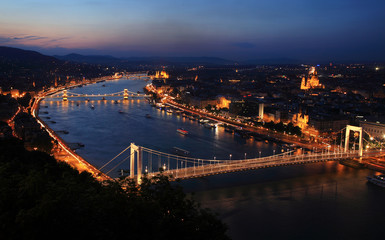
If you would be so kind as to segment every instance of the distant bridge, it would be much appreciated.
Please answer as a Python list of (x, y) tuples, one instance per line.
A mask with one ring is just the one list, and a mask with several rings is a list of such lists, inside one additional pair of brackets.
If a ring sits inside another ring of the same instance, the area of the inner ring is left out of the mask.
[(73, 93), (66, 90), (64, 90), (61, 92), (53, 95), (47, 96), (45, 97), (48, 98), (62, 98), (64, 102), (65, 101), (66, 101), (70, 98), (86, 98), (103, 97), (101, 98), (110, 97), (123, 97), (123, 99), (134, 98), (140, 98), (149, 97), (149, 95), (128, 91), (128, 89), (124, 89), (124, 91), (117, 92), (113, 93), (103, 94), (91, 94), (77, 93)]

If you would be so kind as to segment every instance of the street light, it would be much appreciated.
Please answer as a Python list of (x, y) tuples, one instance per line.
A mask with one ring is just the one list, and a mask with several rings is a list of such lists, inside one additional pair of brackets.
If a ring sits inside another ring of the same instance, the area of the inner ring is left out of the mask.
[(259, 158), (261, 158), (261, 151), (259, 151)]
[(232, 155), (231, 153), (229, 156), (231, 161)]

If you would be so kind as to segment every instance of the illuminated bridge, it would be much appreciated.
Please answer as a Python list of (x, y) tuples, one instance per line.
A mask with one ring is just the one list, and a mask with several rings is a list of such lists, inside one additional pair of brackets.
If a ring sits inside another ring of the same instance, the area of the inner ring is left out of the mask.
[(205, 159), (193, 158), (166, 153), (136, 145), (133, 143), (99, 169), (100, 171), (113, 162), (117, 162), (117, 164), (105, 174), (108, 174), (119, 166), (125, 162), (129, 162), (130, 168), (130, 173), (128, 177), (140, 182), (143, 175), (154, 176), (162, 172), (166, 175), (172, 175), (173, 179), (179, 178), (180, 179), (194, 178), (218, 174), (255, 169), (280, 166), (320, 162), (331, 161), (337, 161), (347, 159), (356, 159), (360, 162), (363, 157), (379, 156), (383, 152), (379, 150), (374, 150), (362, 152), (358, 150), (352, 150), (348, 151), (347, 149), (337, 148), (332, 151), (325, 149), (318, 153), (314, 152), (302, 153), (299, 154), (294, 151), (290, 151), (283, 153), (270, 156), (249, 159), (233, 160), (229, 159), (225, 160)]
[(122, 97), (123, 99), (134, 98), (140, 98), (149, 97), (149, 96), (145, 94), (132, 92), (127, 89), (124, 89), (124, 91), (116, 92), (117, 93), (99, 94), (92, 94), (74, 93), (64, 90), (61, 92), (51, 95), (44, 97), (47, 98), (62, 98), (64, 102), (65, 101), (66, 101), (70, 98), (86, 98), (103, 97), (101, 98), (110, 97)]
[[(363, 151), (362, 127), (347, 125), (341, 132), (345, 129), (345, 146), (340, 145), (333, 148), (330, 146), (319, 151), (296, 151), (289, 151), (279, 154), (274, 154), (271, 156), (246, 159), (246, 154), (244, 159), (232, 160), (230, 155), (230, 159), (223, 160), (194, 158), (167, 153), (162, 152), (141, 146), (138, 146), (133, 143), (101, 167), (98, 169), (101, 171), (110, 165), (110, 169), (106, 173), (107, 175), (125, 162), (129, 162), (129, 175), (128, 177), (140, 182), (143, 175), (151, 177), (156, 175), (162, 172), (166, 175), (171, 175), (173, 179), (179, 178), (180, 179), (194, 178), (218, 174), (230, 173), (231, 172), (288, 165), (303, 164), (330, 161), (336, 161), (348, 159), (356, 159), (360, 164), (363, 158), (375, 157), (383, 154), (382, 148), (378, 149), (367, 149)], [(355, 141), (353, 143), (354, 149), (350, 149), (350, 134), (351, 130), (359, 134), (357, 145)], [(355, 148), (358, 144), (358, 149)]]

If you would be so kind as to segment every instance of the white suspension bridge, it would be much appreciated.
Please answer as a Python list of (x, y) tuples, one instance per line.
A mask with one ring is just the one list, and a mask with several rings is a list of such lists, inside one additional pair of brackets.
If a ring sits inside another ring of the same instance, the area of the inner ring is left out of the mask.
[[(289, 165), (311, 163), (329, 161), (337, 161), (347, 159), (356, 159), (360, 163), (362, 158), (377, 156), (383, 154), (382, 149), (363, 150), (362, 143), (362, 128), (348, 125), (346, 128), (345, 141), (345, 147), (326, 148), (318, 152), (308, 152), (302, 151), (298, 153), (294, 151), (290, 151), (270, 156), (247, 159), (234, 160), (228, 159), (223, 160), (194, 158), (166, 153), (141, 146), (138, 146), (133, 143), (98, 169), (102, 172), (108, 166), (115, 162), (115, 166), (105, 173), (109, 174), (122, 164), (129, 161), (130, 168), (128, 177), (140, 182), (144, 174), (150, 177), (155, 176), (161, 172), (166, 175), (171, 175), (173, 179), (183, 179), (200, 177), (246, 170)], [(358, 149), (349, 149), (349, 143), (350, 129), (360, 133)]]

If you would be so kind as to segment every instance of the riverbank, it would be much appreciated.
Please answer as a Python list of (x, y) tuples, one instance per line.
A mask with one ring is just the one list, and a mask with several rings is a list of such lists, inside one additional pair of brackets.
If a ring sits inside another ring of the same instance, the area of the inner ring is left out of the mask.
[(175, 108), (209, 119), (225, 123), (235, 127), (242, 127), (242, 129), (248, 131), (259, 134), (266, 139), (274, 141), (278, 143), (282, 143), (294, 145), (304, 149), (311, 150), (316, 148), (321, 150), (322, 149), (326, 149), (325, 145), (313, 143), (309, 143), (302, 141), (299, 137), (276, 133), (272, 131), (247, 125), (242, 123), (240, 123), (223, 118), (224, 117), (215, 116), (209, 113), (200, 111), (193, 109), (188, 108), (169, 99), (165, 99), (164, 105), (165, 104), (171, 107)]
[[(80, 172), (86, 171), (90, 173), (94, 178), (100, 181), (111, 180), (112, 178), (100, 171), (95, 167), (87, 161), (73, 151), (63, 139), (54, 131), (49, 127), (47, 123), (38, 116), (40, 107), (40, 103), (47, 95), (51, 95), (64, 90), (78, 86), (82, 85), (84, 84), (71, 85), (63, 87), (59, 90), (40, 93), (40, 95), (36, 97), (34, 102), (31, 108), (31, 114), (44, 129), (46, 130), (53, 140), (55, 144), (52, 150), (53, 157), (59, 161), (65, 162)], [(100, 78), (99, 80), (91, 83), (86, 84), (91, 84), (96, 83), (101, 81)]]

